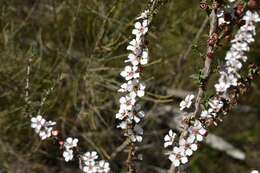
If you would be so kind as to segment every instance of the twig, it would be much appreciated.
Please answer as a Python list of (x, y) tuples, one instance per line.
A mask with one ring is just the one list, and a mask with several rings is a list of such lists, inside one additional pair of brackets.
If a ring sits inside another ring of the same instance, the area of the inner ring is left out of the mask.
[[(203, 97), (205, 88), (207, 87), (207, 81), (209, 77), (211, 68), (211, 65), (213, 58), (215, 44), (210, 44), (208, 39), (208, 42), (206, 58), (204, 63), (204, 67), (202, 73), (202, 77), (203, 81), (199, 88), (195, 103), (195, 110), (189, 118), (195, 118), (198, 114), (200, 110), (201, 101)], [(209, 35), (209, 39), (212, 39), (214, 35), (215, 34), (217, 33), (218, 25), (217, 11), (213, 8), (209, 17), (210, 25)], [(174, 165), (172, 164), (169, 170), (169, 173), (176, 173), (177, 170), (176, 169)], [(180, 166), (181, 169), (178, 169), (178, 172), (187, 173), (187, 169), (183, 168), (185, 167)], [(185, 136), (185, 133), (181, 133), (181, 136)], [(214, 0), (213, 3), (215, 2)]]
[[(207, 82), (210, 74), (211, 66), (213, 59), (212, 57), (214, 53), (214, 49), (215, 45), (212, 45), (208, 44), (207, 51), (207, 55), (204, 64), (204, 68), (202, 73), (203, 83), (200, 87), (196, 98), (195, 106), (195, 110), (193, 114), (193, 117), (195, 117), (198, 115), (200, 108), (201, 101), (205, 90), (207, 86)], [(210, 23), (209, 39), (211, 39), (213, 35), (214, 34), (216, 33), (218, 28), (218, 24), (217, 13), (215, 9), (212, 9), (212, 11), (209, 17)]]

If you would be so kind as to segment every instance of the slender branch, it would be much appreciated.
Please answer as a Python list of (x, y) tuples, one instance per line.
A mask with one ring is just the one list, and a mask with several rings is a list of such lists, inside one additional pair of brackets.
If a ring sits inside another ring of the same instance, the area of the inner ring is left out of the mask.
[[(206, 58), (204, 64), (204, 68), (202, 72), (202, 76), (203, 82), (200, 87), (196, 98), (195, 106), (195, 110), (193, 114), (193, 118), (197, 116), (200, 110), (200, 106), (202, 98), (203, 98), (204, 92), (207, 86), (207, 82), (210, 75), (212, 61), (213, 61), (214, 52), (215, 44), (210, 44), (208, 41), (207, 53)], [(212, 11), (209, 17), (210, 23), (209, 40), (211, 39), (215, 39), (213, 35), (217, 33), (218, 26), (218, 22), (216, 9), (212, 9)]]
[[(213, 8), (209, 17), (210, 24), (209, 35), (208, 45), (207, 47), (206, 56), (203, 69), (202, 74), (203, 83), (200, 85), (198, 93), (196, 99), (195, 106), (195, 110), (190, 117), (191, 118), (195, 118), (198, 114), (200, 110), (200, 107), (204, 92), (207, 86), (207, 82), (210, 75), (212, 60), (213, 62), (213, 57), (216, 40), (217, 40), (215, 35), (217, 34), (218, 25), (217, 10), (214, 8)], [(180, 166), (178, 169), (172, 164), (169, 170), (169, 173), (177, 173), (177, 171), (179, 172), (186, 173), (188, 172), (187, 165), (183, 166)], [(181, 135), (181, 137), (185, 136), (186, 134), (183, 132)], [(214, 40), (212, 44), (211, 41), (209, 41), (213, 39), (215, 39), (215, 42)]]
[(134, 162), (135, 158), (135, 145), (130, 139), (129, 149), (127, 162), (128, 168), (128, 173), (136, 173), (135, 164)]

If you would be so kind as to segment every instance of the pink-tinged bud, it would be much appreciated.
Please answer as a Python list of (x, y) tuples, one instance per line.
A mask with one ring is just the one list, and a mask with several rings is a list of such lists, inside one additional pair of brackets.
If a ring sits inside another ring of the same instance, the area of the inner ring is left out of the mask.
[(253, 10), (259, 8), (259, 2), (256, 0), (249, 0), (248, 4), (248, 8)]
[(51, 132), (52, 136), (58, 136), (59, 132), (58, 130), (54, 130)]
[(241, 17), (243, 15), (244, 11), (244, 6), (241, 2), (240, 5), (239, 3), (235, 9), (235, 14), (237, 17)]
[(141, 73), (145, 70), (144, 69), (143, 67), (139, 67), (138, 71)]
[(217, 43), (218, 39), (218, 34), (215, 33), (213, 34), (212, 35), (208, 40), (208, 44), (209, 46), (213, 46)]
[(206, 137), (208, 135), (208, 131), (206, 131), (206, 133), (202, 136)]
[(209, 38), (208, 41), (208, 45), (210, 46), (214, 46), (215, 44), (215, 40), (211, 38)]
[(212, 52), (208, 52), (207, 55), (208, 58), (210, 59), (214, 59), (214, 53)]
[(63, 146), (64, 145), (64, 141), (59, 141), (59, 145)]

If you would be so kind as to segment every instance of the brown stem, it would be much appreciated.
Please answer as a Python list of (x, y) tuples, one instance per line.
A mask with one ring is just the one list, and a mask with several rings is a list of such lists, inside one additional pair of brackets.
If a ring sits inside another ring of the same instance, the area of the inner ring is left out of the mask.
[(177, 173), (177, 168), (172, 164), (168, 172), (169, 173)]
[[(194, 118), (199, 114), (201, 102), (202, 98), (203, 98), (204, 92), (207, 86), (207, 82), (210, 74), (212, 61), (213, 61), (213, 56), (215, 44), (212, 44), (208, 43), (206, 54), (205, 62), (204, 63), (204, 67), (202, 72), (202, 76), (203, 82), (199, 89), (196, 99), (195, 106), (195, 110), (192, 115), (191, 117)], [(210, 39), (214, 36), (213, 35), (217, 33), (218, 25), (217, 13), (216, 9), (212, 9), (211, 13), (209, 17), (210, 25), (209, 35), (209, 39)], [(178, 172), (187, 173), (188, 171), (188, 165), (180, 167), (179, 166)], [(170, 170), (169, 168), (169, 173), (177, 173), (177, 170), (173, 164), (172, 164)], [(181, 135), (181, 136), (185, 136), (185, 130)]]
[[(204, 94), (204, 92), (207, 86), (207, 82), (210, 74), (212, 61), (213, 61), (213, 57), (215, 44), (211, 45), (212, 44), (208, 44), (206, 58), (204, 64), (204, 68), (202, 72), (202, 75), (203, 83), (200, 87), (196, 98), (195, 106), (195, 110), (193, 114), (193, 118), (197, 116), (200, 110), (200, 106), (202, 98)], [(215, 9), (213, 9), (209, 17), (210, 19), (210, 26), (209, 37), (210, 39), (213, 35), (213, 34), (217, 33), (218, 25), (217, 13)]]
[(134, 165), (135, 155), (135, 146), (133, 142), (131, 141), (129, 144), (129, 149), (127, 163), (128, 169), (128, 173), (136, 173), (135, 164)]

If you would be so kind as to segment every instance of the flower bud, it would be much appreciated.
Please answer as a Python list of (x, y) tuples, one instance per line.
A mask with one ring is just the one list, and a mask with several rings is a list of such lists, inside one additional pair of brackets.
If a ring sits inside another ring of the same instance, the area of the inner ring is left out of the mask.
[(259, 8), (259, 2), (256, 1), (258, 0), (249, 0), (248, 4), (248, 8), (253, 10)]
[(63, 146), (64, 145), (64, 141), (59, 141), (59, 145)]
[(210, 59), (214, 59), (214, 53), (212, 52), (208, 52), (207, 55), (208, 58)]
[(58, 130), (54, 130), (51, 132), (52, 136), (58, 136), (59, 135), (59, 131)]
[(241, 2), (240, 5), (239, 3), (235, 9), (235, 14), (237, 17), (241, 17), (243, 15), (244, 11), (244, 6)]

